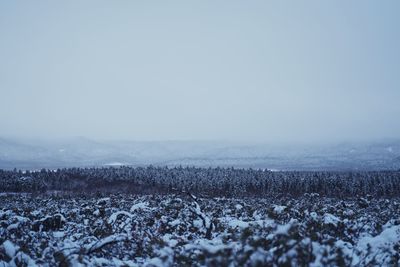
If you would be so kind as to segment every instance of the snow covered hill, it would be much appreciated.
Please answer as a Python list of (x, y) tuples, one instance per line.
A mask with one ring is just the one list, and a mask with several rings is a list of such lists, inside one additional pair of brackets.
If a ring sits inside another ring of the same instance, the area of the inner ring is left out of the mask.
[(0, 138), (0, 168), (7, 169), (19, 168), (30, 169), (69, 167), (99, 166), (121, 165), (141, 166), (150, 164), (174, 166), (181, 165), (206, 167), (211, 166), (254, 168), (264, 168), (280, 170), (367, 170), (400, 169), (400, 141), (392, 140), (370, 143), (345, 143), (337, 145), (327, 145), (323, 146), (313, 145), (270, 145), (266, 144), (210, 141), (168, 141), (160, 142), (104, 141), (95, 141), (80, 137), (71, 139), (50, 141), (32, 140), (16, 140)]

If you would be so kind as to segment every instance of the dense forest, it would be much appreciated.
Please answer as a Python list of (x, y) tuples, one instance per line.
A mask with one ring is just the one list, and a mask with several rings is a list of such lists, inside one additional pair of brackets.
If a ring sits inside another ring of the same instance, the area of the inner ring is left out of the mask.
[(274, 171), (257, 169), (177, 167), (123, 167), (101, 168), (74, 168), (53, 170), (25, 171), (16, 170), (10, 171), (0, 170), (0, 251), (0, 266), (149, 266), (385, 266), (400, 266), (400, 223), (398, 216), (400, 209), (400, 171), (316, 172)]
[(168, 194), (185, 191), (206, 196), (223, 196), (230, 197), (257, 196), (261, 197), (282, 195), (291, 196), (298, 196), (308, 193), (317, 193), (322, 196), (335, 197), (346, 197), (371, 195), (377, 197), (394, 197), (400, 195), (400, 171), (338, 172), (302, 172), (290, 171), (274, 172), (269, 170), (253, 169), (218, 168), (176, 167), (172, 168), (151, 166), (145, 167), (124, 167), (92, 168), (72, 168), (52, 170), (43, 169), (39, 171), (23, 171), (14, 169), (13, 171), (0, 170), (0, 192), (44, 192), (53, 191), (72, 192), (133, 193), (146, 194), (153, 193)]

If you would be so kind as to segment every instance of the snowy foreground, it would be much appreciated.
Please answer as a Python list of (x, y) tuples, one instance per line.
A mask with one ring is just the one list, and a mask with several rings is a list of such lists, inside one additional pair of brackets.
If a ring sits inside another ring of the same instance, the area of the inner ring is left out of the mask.
[(128, 195), (115, 195), (105, 198), (98, 197), (10, 195), (0, 195), (0, 266), (180, 266), (184, 265), (203, 266), (393, 266), (400, 264), (400, 199), (376, 199), (368, 198), (340, 200), (329, 198), (322, 198), (315, 194), (308, 194), (297, 199), (285, 198), (262, 199), (252, 198), (231, 199), (219, 198), (198, 198), (184, 193), (176, 195), (136, 196)]

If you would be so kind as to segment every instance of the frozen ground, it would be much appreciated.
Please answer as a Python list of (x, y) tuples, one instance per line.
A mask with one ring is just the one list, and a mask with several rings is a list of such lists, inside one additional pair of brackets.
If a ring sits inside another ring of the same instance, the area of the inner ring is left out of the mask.
[(123, 195), (112, 195), (108, 197), (68, 196), (0, 195), (0, 266), (180, 266), (185, 265), (204, 266), (388, 266), (400, 264), (400, 199), (355, 198), (343, 200), (320, 197), (316, 194), (307, 194), (299, 198), (244, 198), (238, 199), (216, 198), (199, 198), (184, 193), (173, 195), (151, 195), (145, 196)]

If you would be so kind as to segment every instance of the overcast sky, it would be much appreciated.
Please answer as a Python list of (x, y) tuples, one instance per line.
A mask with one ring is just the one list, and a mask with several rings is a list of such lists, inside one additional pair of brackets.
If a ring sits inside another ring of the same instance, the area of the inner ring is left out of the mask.
[(293, 141), (297, 142), (362, 140), (400, 137), (400, 1), (202, 1), (0, 1), (0, 135), (50, 138), (80, 136), (99, 139), (164, 140), (208, 139), (277, 142)]

